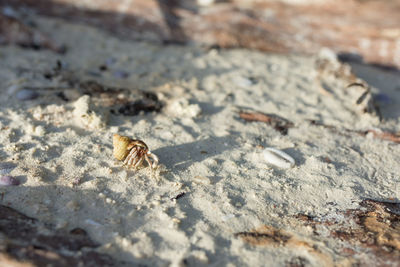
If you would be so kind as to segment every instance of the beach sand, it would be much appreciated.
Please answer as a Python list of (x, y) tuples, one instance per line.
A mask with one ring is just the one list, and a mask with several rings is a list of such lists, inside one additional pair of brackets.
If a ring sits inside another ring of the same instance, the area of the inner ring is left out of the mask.
[[(58, 229), (83, 228), (99, 246), (96, 250), (110, 255), (122, 265), (142, 264), (153, 266), (286, 266), (350, 265), (355, 262), (371, 264), (377, 257), (360, 243), (355, 243), (331, 236), (331, 224), (305, 225), (298, 219), (299, 215), (338, 225), (348, 223), (344, 211), (360, 209), (362, 200), (396, 201), (400, 198), (399, 177), (400, 145), (392, 140), (383, 140), (384, 132), (399, 132), (399, 79), (397, 74), (361, 65), (351, 67), (337, 61), (333, 53), (326, 49), (314, 56), (270, 54), (238, 49), (224, 50), (123, 41), (91, 27), (35, 16), (38, 28), (69, 48), (64, 56), (46, 50), (36, 51), (10, 46), (0, 48), (0, 158), (3, 175), (11, 175), (21, 182), (20, 186), (0, 187), (1, 203)], [(154, 171), (144, 164), (139, 170), (128, 169), (113, 157), (112, 137), (116, 133), (144, 141), (161, 162)], [(286, 169), (269, 165), (263, 156), (263, 149), (272, 147), (285, 152), (295, 160), (295, 167)], [(120, 113), (136, 100), (159, 106), (150, 112), (141, 111), (136, 115)], [(240, 114), (260, 112), (276, 119), (277, 123), (253, 122), (241, 118)], [(28, 101), (16, 96), (20, 89), (28, 89), (39, 94)], [(365, 87), (357, 86), (346, 87), (352, 83), (364, 83)], [(355, 252), (350, 255), (342, 252), (345, 247)]]

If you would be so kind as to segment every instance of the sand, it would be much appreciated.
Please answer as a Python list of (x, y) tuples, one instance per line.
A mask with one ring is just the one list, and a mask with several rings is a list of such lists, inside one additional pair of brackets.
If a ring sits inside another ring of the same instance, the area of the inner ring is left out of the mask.
[[(348, 209), (357, 209), (363, 199), (396, 200), (400, 199), (399, 176), (400, 145), (361, 132), (369, 130), (400, 132), (398, 102), (400, 81), (396, 74), (354, 65), (355, 72), (368, 80), (373, 93), (385, 92), (391, 98), (380, 106), (382, 121), (369, 102), (371, 95), (358, 106), (356, 102), (364, 88), (346, 88), (350, 83), (363, 81), (352, 74), (350, 66), (339, 63), (331, 52), (326, 50), (315, 56), (279, 55), (243, 50), (221, 50), (123, 41), (92, 28), (37, 16), (38, 27), (57, 41), (68, 46), (66, 55), (57, 55), (50, 51), (33, 51), (12, 46), (0, 48), (0, 161), (14, 167), (9, 174), (21, 181), (21, 186), (1, 187), (2, 203), (60, 229), (83, 228), (100, 246), (98, 250), (107, 253), (129, 265), (136, 263), (158, 266), (204, 265), (221, 266), (283, 266), (292, 258), (301, 257), (311, 266), (349, 263), (336, 251), (343, 243), (332, 240), (327, 233), (312, 239), (312, 230), (293, 223), (292, 217), (299, 214), (341, 220), (339, 213)], [(134, 99), (140, 90), (154, 93), (165, 104), (160, 112), (141, 113), (135, 116), (126, 116), (110, 111), (108, 93), (92, 92), (91, 96), (82, 96), (82, 91), (62, 79), (61, 73), (48, 80), (42, 74), (54, 71), (57, 59), (63, 63), (63, 72), (82, 82), (90, 80), (115, 88), (126, 88)], [(112, 137), (115, 133), (143, 140), (160, 160), (160, 166), (154, 171), (145, 165), (137, 171), (125, 168), (112, 155)], [(307, 246), (252, 246), (234, 234), (268, 226), (292, 233), (298, 238), (318, 247), (317, 253)], [(285, 136), (264, 122), (247, 122), (239, 117), (240, 111), (257, 111), (282, 117), (294, 123)], [(261, 152), (267, 147), (281, 149), (296, 161), (294, 168), (282, 169), (268, 165)], [(37, 99), (23, 101), (16, 98), (17, 90), (29, 87), (41, 94)], [(130, 75), (125, 79), (112, 73), (124, 70)], [(113, 58), (106, 72), (98, 69)], [(368, 262), (368, 252), (361, 255)], [(330, 127), (318, 126), (316, 122)]]

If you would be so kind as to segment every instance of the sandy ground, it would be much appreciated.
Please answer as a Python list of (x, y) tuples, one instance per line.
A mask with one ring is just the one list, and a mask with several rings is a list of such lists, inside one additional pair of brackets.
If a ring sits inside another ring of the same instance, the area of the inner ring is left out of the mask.
[[(330, 239), (324, 232), (308, 243), (318, 247), (317, 254), (308, 248), (283, 246), (263, 247), (249, 245), (235, 234), (267, 225), (294, 233), (300, 240), (311, 240), (312, 230), (297, 225), (290, 219), (299, 214), (340, 220), (338, 212), (359, 208), (359, 202), (367, 198), (382, 200), (400, 198), (399, 177), (400, 170), (399, 161), (400, 148), (398, 144), (358, 133), (369, 129), (400, 131), (398, 102), (400, 81), (395, 73), (373, 70), (363, 65), (355, 66), (356, 73), (369, 82), (373, 93), (384, 92), (389, 99), (383, 98), (380, 108), (383, 122), (375, 112), (363, 113), (368, 104), (354, 104), (362, 93), (360, 88), (345, 89), (349, 82), (359, 81), (349, 73), (349, 67), (340, 65), (327, 50), (316, 57), (286, 56), (239, 50), (214, 50), (177, 46), (161, 46), (138, 42), (124, 42), (92, 28), (37, 17), (38, 26), (59, 42), (67, 45), (69, 51), (64, 55), (56, 55), (49, 51), (35, 51), (12, 47), (0, 47), (0, 128), (0, 161), (13, 167), (9, 173), (22, 182), (20, 186), (0, 188), (3, 197), (1, 203), (61, 229), (83, 228), (102, 246), (98, 249), (130, 264), (137, 263), (161, 266), (165, 265), (258, 266), (284, 266), (290, 259), (301, 257), (311, 266), (345, 263), (346, 258), (335, 252), (343, 243)], [(126, 169), (112, 155), (112, 137), (115, 133), (143, 140), (160, 160), (159, 168), (152, 171), (145, 165), (137, 171)], [(129, 97), (138, 97), (138, 90), (154, 92), (165, 105), (161, 112), (141, 113), (135, 116), (125, 116), (111, 111), (108, 102)], [(43, 74), (53, 72), (58, 60), (62, 60), (62, 72), (81, 82), (91, 80), (115, 88), (127, 88), (123, 93), (93, 91), (90, 97), (81, 98), (82, 90), (62, 79), (63, 74), (55, 73), (50, 79)], [(266, 123), (244, 121), (238, 112), (250, 110), (273, 114), (291, 121), (293, 125), (285, 136)], [(287, 170), (267, 165), (262, 153), (266, 146), (282, 150), (294, 158), (296, 166)], [(36, 99), (23, 101), (16, 97), (18, 90), (29, 87), (40, 95)], [(123, 70), (130, 74), (125, 80), (114, 72)], [(366, 251), (358, 256), (368, 262), (369, 257)], [(100, 71), (98, 67), (107, 63), (108, 71)], [(331, 127), (319, 126), (311, 121)]]

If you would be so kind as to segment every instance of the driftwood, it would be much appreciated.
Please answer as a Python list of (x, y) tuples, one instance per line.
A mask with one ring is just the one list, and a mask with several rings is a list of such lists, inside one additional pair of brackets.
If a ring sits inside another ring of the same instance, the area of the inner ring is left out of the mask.
[(44, 15), (61, 17), (71, 21), (86, 23), (100, 27), (125, 38), (134, 39), (143, 39), (179, 43), (194, 43), (225, 48), (234, 47), (241, 47), (281, 53), (298, 53), (309, 54), (317, 52), (321, 47), (327, 47), (342, 55), (362, 59), (366, 62), (400, 67), (400, 21), (398, 15), (400, 11), (400, 0), (389, 1), (373, 0), (368, 1), (354, 0), (330, 0), (318, 2), (314, 4), (290, 5), (275, 1), (220, 1), (206, 7), (198, 7), (194, 4), (188, 6), (192, 1), (166, 0), (86, 1), (83, 5), (81, 0), (0, 0), (0, 6), (11, 6), (15, 8), (28, 7)]
[[(304, 214), (298, 214), (286, 225), (297, 225), (301, 224), (312, 230), (308, 236), (294, 234), (300, 229), (293, 229), (289, 231), (269, 225), (264, 225), (260, 227), (246, 231), (235, 233), (235, 237), (252, 246), (263, 248), (283, 247), (290, 251), (307, 251), (308, 257), (298, 256), (287, 260), (285, 266), (308, 266), (310, 256), (320, 266), (359, 266), (370, 265), (372, 261), (374, 266), (399, 266), (400, 252), (400, 230), (396, 223), (400, 218), (400, 203), (396, 201), (382, 201), (370, 199), (365, 199), (359, 203), (361, 208), (332, 212), (324, 217), (315, 217)], [(319, 241), (321, 232), (335, 244), (335, 258)]]

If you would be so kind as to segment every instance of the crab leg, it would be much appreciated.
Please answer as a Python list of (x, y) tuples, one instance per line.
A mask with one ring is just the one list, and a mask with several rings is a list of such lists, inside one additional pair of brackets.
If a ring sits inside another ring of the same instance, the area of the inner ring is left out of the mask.
[(136, 148), (133, 148), (128, 155), (125, 160), (123, 164), (126, 165), (131, 165), (133, 159), (135, 159), (138, 151), (137, 150)]
[(135, 165), (132, 167), (136, 169), (139, 165), (140, 166), (144, 159), (143, 157), (139, 159), (136, 163), (137, 164), (133, 164)]
[[(146, 155), (144, 156), (146, 156), (146, 160), (149, 164), (151, 168), (155, 168), (158, 164), (159, 160), (157, 156), (149, 151), (148, 151)], [(151, 161), (150, 162), (149, 157), (153, 160), (152, 164)]]

